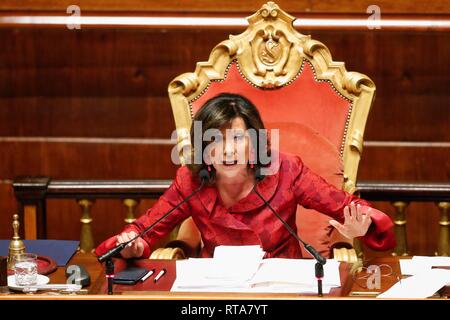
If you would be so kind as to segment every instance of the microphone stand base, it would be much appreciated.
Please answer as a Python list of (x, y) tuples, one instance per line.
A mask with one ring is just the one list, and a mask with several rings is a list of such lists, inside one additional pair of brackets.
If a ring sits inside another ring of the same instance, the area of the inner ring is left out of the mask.
[(320, 279), (316, 280), (318, 281), (318, 295), (319, 297), (323, 297), (322, 282), (322, 280)]
[(114, 270), (114, 263), (112, 259), (113, 258), (108, 258), (105, 263), (106, 265), (105, 272), (108, 284), (108, 295), (113, 295), (113, 288)]
[(323, 264), (319, 263), (321, 262), (316, 262), (315, 267), (315, 275), (317, 280), (318, 286), (318, 295), (319, 297), (323, 297), (322, 282), (323, 276), (324, 278), (324, 273)]

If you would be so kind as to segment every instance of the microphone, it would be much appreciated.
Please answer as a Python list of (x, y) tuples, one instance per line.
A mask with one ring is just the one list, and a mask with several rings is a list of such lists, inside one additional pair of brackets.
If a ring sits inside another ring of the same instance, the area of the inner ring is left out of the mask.
[[(324, 275), (323, 265), (326, 264), (326, 258), (321, 255), (316, 249), (301, 239), (298, 235), (289, 225), (264, 198), (256, 189), (257, 183), (256, 183), (253, 188), (254, 191), (259, 197), (270, 209), (275, 215), (283, 224), (284, 226), (294, 238), (300, 242), (304, 247), (315, 259), (317, 261), (315, 265), (315, 275), (317, 280), (318, 286), (318, 296), (321, 297), (323, 296), (322, 283), (322, 279)], [(261, 172), (259, 166), (255, 171), (255, 178), (257, 182), (261, 181), (265, 177)]]
[(104, 254), (97, 258), (100, 263), (110, 259), (118, 254), (130, 243), (140, 237), (141, 237), (151, 230), (160, 222), (168, 216), (186, 202), (203, 188), (206, 182), (210, 180), (210, 176), (209, 172), (205, 169), (201, 169), (199, 173), (199, 177), (201, 180), (201, 185), (196, 189), (188, 196), (152, 224), (143, 230), (137, 235), (131, 239), (116, 246)]
[[(275, 215), (283, 224), (290, 234), (303, 245), (306, 250), (314, 257), (316, 261), (322, 265), (326, 264), (326, 258), (321, 255), (316, 249), (309, 244), (302, 240), (298, 235), (280, 215), (276, 211), (270, 204), (269, 202), (265, 200), (263, 196), (258, 192), (256, 188), (256, 183), (253, 189), (259, 197), (270, 209)], [(261, 181), (264, 177), (259, 168), (255, 169), (255, 178), (257, 182)]]

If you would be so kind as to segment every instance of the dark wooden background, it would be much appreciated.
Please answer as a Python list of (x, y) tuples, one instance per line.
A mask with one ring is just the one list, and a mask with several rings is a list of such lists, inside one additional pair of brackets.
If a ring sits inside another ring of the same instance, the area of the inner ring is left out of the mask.
[[(71, 31), (64, 27), (24, 27), (0, 25), (0, 238), (11, 238), (11, 218), (17, 207), (11, 187), (12, 178), (25, 175), (59, 178), (120, 179), (171, 179), (176, 169), (169, 158), (172, 145), (168, 143), (174, 126), (166, 85), (177, 75), (195, 70), (195, 62), (206, 60), (212, 48), (231, 33), (241, 33), (245, 28), (184, 29), (92, 28)], [(377, 96), (367, 124), (364, 149), (358, 179), (449, 182), (450, 178), (450, 32), (415, 30), (351, 30), (319, 28), (299, 31), (327, 44), (335, 61), (345, 61), (347, 69), (365, 73), (377, 84)], [(193, 0), (163, 2), (138, 0), (116, 1), (78, 0), (77, 5), (85, 12), (113, 12), (120, 15), (141, 13), (174, 15), (199, 14), (213, 17), (230, 14), (245, 17), (257, 10), (265, 1), (230, 1), (219, 3), (215, 1)], [(411, 254), (433, 254), (436, 249), (439, 212), (434, 204), (412, 203), (408, 212), (408, 239)], [(300, 19), (318, 14), (331, 14), (337, 17), (346, 17), (356, 14), (364, 15), (372, 1), (297, 1), (277, 1), (283, 9)], [(78, 239), (80, 230), (80, 210), (74, 200), (50, 200), (47, 221), (49, 238)], [(98, 200), (92, 210), (95, 239), (96, 243), (122, 229), (125, 210), (118, 200)], [(383, 14), (437, 16), (449, 20), (450, 4), (447, 0), (419, 1), (386, 1), (377, 1)], [(42, 11), (65, 16), (66, 9), (73, 1), (42, 0), (21, 2), (6, 0), (0, 4), (0, 13), (17, 12), (23, 14), (37, 14)], [(377, 207), (393, 215), (393, 209), (388, 203), (376, 203)], [(141, 215), (151, 203), (144, 200), (136, 210)]]

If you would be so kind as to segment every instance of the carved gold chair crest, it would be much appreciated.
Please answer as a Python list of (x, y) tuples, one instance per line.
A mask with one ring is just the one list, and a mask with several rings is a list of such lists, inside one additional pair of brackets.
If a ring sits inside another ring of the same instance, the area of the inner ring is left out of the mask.
[[(177, 131), (180, 161), (184, 162), (183, 151), (190, 143), (189, 132), (193, 116), (208, 99), (222, 92), (238, 93), (247, 97), (258, 107), (266, 127), (280, 129), (280, 150), (300, 155), (306, 165), (336, 186), (351, 193), (355, 191), (357, 172), (362, 150), (365, 125), (375, 94), (375, 86), (371, 79), (360, 73), (347, 71), (343, 62), (334, 62), (326, 45), (296, 31), (293, 26), (295, 18), (283, 11), (273, 2), (268, 2), (247, 19), (249, 24), (246, 30), (238, 35), (233, 35), (213, 48), (207, 62), (198, 62), (195, 71), (178, 76), (170, 83), (168, 89)], [(297, 215), (299, 234), (307, 241), (319, 247), (325, 255), (333, 246), (333, 231), (328, 222), (329, 218), (311, 210), (300, 208)], [(192, 221), (186, 221), (180, 228), (179, 240), (184, 238), (195, 227)]]

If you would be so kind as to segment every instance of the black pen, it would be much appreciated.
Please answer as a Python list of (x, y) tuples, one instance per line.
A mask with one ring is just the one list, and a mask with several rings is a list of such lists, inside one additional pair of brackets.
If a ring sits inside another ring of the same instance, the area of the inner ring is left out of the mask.
[(154, 279), (155, 284), (161, 277), (165, 275), (166, 271), (166, 269), (162, 269)]

